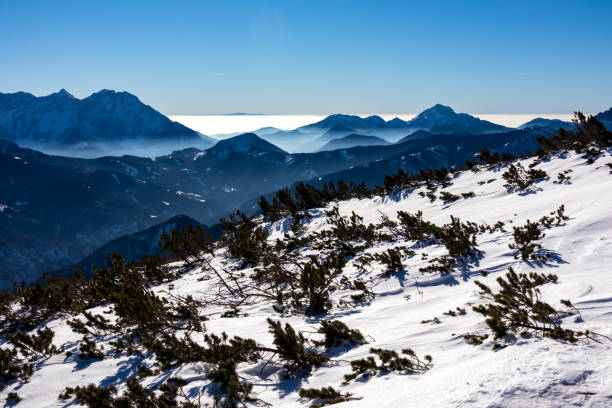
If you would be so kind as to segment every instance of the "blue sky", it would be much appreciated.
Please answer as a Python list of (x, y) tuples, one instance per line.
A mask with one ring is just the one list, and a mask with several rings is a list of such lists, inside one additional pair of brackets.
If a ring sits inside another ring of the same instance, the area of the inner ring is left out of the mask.
[(439, 102), (464, 112), (485, 113), (563, 113), (579, 110), (596, 113), (612, 106), (612, 1), (331, 1), (54, 1), (0, 0), (0, 92), (27, 91), (41, 96), (65, 88), (79, 98), (103, 88), (130, 91), (165, 114), (195, 114), (241, 112), (262, 113), (413, 113)]

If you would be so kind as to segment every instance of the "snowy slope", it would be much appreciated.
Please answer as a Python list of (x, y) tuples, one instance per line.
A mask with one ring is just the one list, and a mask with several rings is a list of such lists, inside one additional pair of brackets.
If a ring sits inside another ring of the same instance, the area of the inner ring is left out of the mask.
[[(381, 212), (393, 218), (398, 210), (410, 212), (423, 211), (423, 218), (439, 225), (449, 222), (451, 214), (465, 221), (493, 224), (498, 221), (506, 221), (506, 230), (549, 214), (563, 204), (570, 219), (563, 225), (547, 230), (541, 245), (557, 255), (548, 265), (515, 260), (508, 246), (512, 239), (511, 232), (482, 233), (477, 236), (478, 247), (484, 254), (478, 263), (446, 275), (418, 272), (429, 263), (422, 256), (440, 256), (446, 253), (443, 246), (414, 247), (416, 255), (404, 261), (405, 272), (378, 282), (374, 287), (375, 297), (370, 304), (349, 309), (335, 308), (325, 319), (337, 319), (367, 335), (370, 343), (332, 356), (332, 360), (303, 379), (285, 379), (278, 364), (240, 365), (238, 371), (242, 378), (252, 382), (254, 395), (272, 406), (294, 407), (309, 406), (311, 402), (297, 396), (298, 389), (331, 386), (363, 398), (338, 405), (344, 407), (546, 407), (572, 406), (609, 407), (612, 400), (612, 341), (571, 343), (535, 337), (515, 339), (508, 347), (493, 351), (490, 340), (479, 346), (469, 345), (461, 336), (469, 332), (488, 332), (483, 317), (471, 310), (471, 305), (482, 303), (473, 280), (478, 280), (495, 288), (495, 280), (511, 266), (518, 272), (535, 271), (559, 275), (559, 283), (545, 285), (542, 290), (545, 300), (558, 307), (560, 299), (570, 299), (580, 312), (582, 318), (566, 317), (563, 326), (612, 336), (612, 276), (609, 265), (612, 261), (612, 176), (606, 164), (612, 161), (611, 154), (607, 153), (590, 165), (576, 154), (552, 159), (535, 167), (548, 173), (550, 179), (537, 183), (526, 193), (507, 192), (501, 177), (507, 166), (457, 174), (445, 190), (455, 194), (473, 191), (475, 196), (444, 205), (439, 199), (433, 202), (415, 192), (360, 200), (355, 199), (338, 203), (341, 214), (348, 216), (354, 211), (364, 217), (364, 223), (379, 223)], [(65, 387), (93, 383), (121, 388), (125, 379), (134, 376), (141, 359), (124, 355), (91, 362), (60, 354), (42, 362), (29, 382), (17, 388), (13, 384), (2, 392), (2, 396), (15, 389), (23, 400), (18, 407), (52, 407), (69, 405), (56, 397)], [(386, 374), (340, 387), (344, 374), (351, 372), (347, 361), (367, 357), (370, 346), (398, 350), (410, 347), (419, 355), (432, 354), (434, 367), (422, 375)], [(270, 303), (260, 302), (242, 309), (249, 316), (237, 318), (220, 318), (217, 310), (205, 310), (212, 320), (206, 322), (207, 332), (250, 337), (267, 346), (273, 343), (266, 324), (267, 316), (287, 322), (311, 337), (317, 320), (299, 315), (278, 315)], [(161, 285), (157, 291), (198, 296), (208, 289), (209, 282), (197, 280), (203, 273), (196, 267), (171, 284)], [(208, 384), (206, 365), (194, 363), (146, 380), (144, 384), (160, 383), (171, 374), (190, 380), (187, 389), (194, 391)], [(56, 330), (55, 345), (66, 344), (66, 350), (76, 350), (80, 338), (60, 319), (47, 325)], [(365, 278), (379, 276), (383, 268), (373, 267), (359, 273), (350, 261), (344, 272), (348, 276)], [(266, 225), (271, 241), (284, 236), (290, 222), (284, 220)], [(328, 228), (322, 209), (315, 211), (307, 226), (312, 232)], [(557, 173), (572, 169), (570, 184), (554, 184)], [(366, 251), (378, 252), (407, 242), (380, 244)], [(468, 314), (454, 317), (442, 313), (457, 307), (465, 308)], [(338, 290), (333, 295), (334, 304), (349, 296), (350, 291)], [(212, 262), (220, 266), (223, 261), (223, 251)], [(441, 323), (420, 323), (435, 316)], [(526, 166), (534, 159), (526, 159), (522, 164)]]

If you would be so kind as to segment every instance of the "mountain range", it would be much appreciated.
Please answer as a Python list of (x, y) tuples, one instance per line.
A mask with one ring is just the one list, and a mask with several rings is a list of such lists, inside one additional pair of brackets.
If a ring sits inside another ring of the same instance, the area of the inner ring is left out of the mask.
[[(320, 150), (327, 142), (353, 134), (364, 136), (374, 136), (392, 143), (411, 135), (419, 131), (425, 131), (438, 134), (453, 133), (479, 134), (505, 132), (511, 130), (510, 128), (477, 118), (464, 113), (456, 113), (451, 107), (438, 104), (422, 112), (408, 122), (397, 117), (388, 121), (375, 115), (364, 118), (355, 115), (333, 114), (318, 122), (288, 131), (272, 131), (268, 128), (261, 132), (255, 131), (258, 135), (290, 152), (311, 152)], [(359, 145), (353, 143), (351, 147)]]
[(12, 141), (24, 147), (28, 147), (51, 153), (83, 157), (100, 156), (106, 154), (115, 154), (136, 153), (142, 155), (152, 155), (169, 152), (176, 148), (193, 147), (205, 148), (213, 145), (215, 141), (168, 118), (142, 102), (135, 96), (126, 92), (117, 92), (110, 90), (102, 90), (80, 100), (63, 89), (48, 96), (39, 97), (23, 92), (11, 93), (0, 93), (0, 139)]
[(183, 214), (209, 225), (217, 222), (220, 217), (258, 197), (301, 180), (315, 183), (322, 180), (342, 178), (361, 182), (364, 166), (374, 166), (366, 170), (368, 184), (380, 183), (385, 173), (393, 172), (400, 166), (411, 167), (413, 171), (419, 168), (462, 163), (484, 147), (518, 154), (538, 148), (535, 138), (544, 134), (530, 129), (490, 135), (433, 135), (422, 132), (422, 137), (384, 146), (369, 146), (318, 152), (290, 154), (253, 134), (246, 134), (222, 141), (207, 150), (190, 148), (153, 158), (128, 156), (87, 159), (48, 155), (4, 141), (0, 146), (0, 169), (6, 177), (0, 179), (0, 237), (0, 265), (4, 274), (0, 278), (5, 285), (16, 278), (30, 280), (45, 271), (76, 262), (110, 240), (144, 229), (171, 217)]
[[(539, 148), (536, 138), (554, 135), (557, 129), (571, 124), (538, 118), (515, 130), (455, 112), (449, 107), (436, 105), (409, 121), (394, 119), (387, 121), (377, 116), (332, 115), (321, 121), (289, 131), (267, 128), (226, 139), (206, 148), (188, 147), (152, 157), (129, 155), (82, 158), (46, 154), (20, 145), (32, 141), (47, 146), (58, 145), (69, 146), (80, 140), (104, 140), (104, 144), (124, 143), (146, 132), (149, 145), (159, 139), (167, 148), (190, 140), (207, 143), (199, 134), (166, 118), (131, 95), (123, 92), (101, 91), (81, 101), (61, 91), (48, 97), (38, 98), (26, 93), (2, 94), (0, 122), (16, 131), (3, 134), (7, 141), (0, 141), (0, 282), (3, 287), (16, 280), (33, 281), (44, 272), (101, 258), (111, 248), (131, 246), (109, 242), (159, 226), (182, 214), (204, 225), (213, 225), (238, 207), (250, 213), (257, 211), (256, 198), (303, 180), (316, 185), (340, 180), (380, 184), (385, 174), (394, 173), (399, 167), (410, 173), (426, 167), (457, 166), (473, 158), (482, 148), (519, 155)], [(63, 117), (72, 125), (61, 127), (56, 120), (53, 126), (27, 130), (25, 117), (38, 118), (29, 122), (46, 123), (44, 118)], [(144, 233), (135, 238), (123, 238), (123, 242), (137, 242), (149, 250), (158, 238), (154, 233)], [(309, 145), (313, 152), (295, 153), (285, 146), (295, 137), (293, 144)], [(604, 121), (612, 114), (610, 110), (597, 115)], [(61, 100), (66, 101), (66, 114), (61, 109)], [(108, 125), (116, 117), (120, 123)], [(47, 113), (41, 106), (50, 106)]]

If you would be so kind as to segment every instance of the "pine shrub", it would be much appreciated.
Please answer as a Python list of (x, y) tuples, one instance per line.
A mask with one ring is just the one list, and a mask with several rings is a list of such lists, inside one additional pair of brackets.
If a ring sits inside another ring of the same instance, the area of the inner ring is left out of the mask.
[(519, 163), (511, 164), (507, 171), (502, 174), (502, 176), (507, 183), (503, 185), (510, 191), (523, 191), (525, 190), (534, 183), (547, 177), (548, 177), (547, 173), (542, 170), (536, 169), (531, 169), (527, 170)]
[(312, 388), (301, 388), (298, 393), (301, 398), (315, 400), (311, 407), (316, 408), (348, 401), (354, 400), (357, 398), (352, 398), (352, 393), (342, 393), (336, 390), (333, 387), (329, 386), (318, 389)]
[(20, 351), (20, 353), (26, 357), (43, 358), (47, 358), (62, 351), (52, 344), (55, 333), (49, 328), (45, 328), (43, 329), (38, 329), (35, 334), (29, 334), (18, 331), (12, 334), (5, 335), (6, 341)]
[(504, 278), (500, 277), (496, 280), (500, 286), (500, 290), (496, 294), (487, 286), (478, 281), (474, 282), (480, 289), (483, 296), (492, 300), (490, 304), (474, 306), (472, 310), (485, 316), (487, 325), (493, 333), (496, 340), (504, 338), (508, 333), (526, 334), (530, 332), (552, 338), (575, 342), (581, 337), (587, 336), (589, 332), (582, 332), (563, 328), (560, 322), (561, 318), (565, 313), (557, 310), (549, 304), (542, 300), (539, 287), (548, 283), (556, 283), (558, 278), (552, 274), (547, 275), (538, 273), (520, 274), (515, 273), (510, 267)]
[(440, 193), (440, 199), (444, 202), (442, 203), (447, 204), (458, 200), (462, 197), (461, 196), (450, 193), (446, 191), (444, 191)]
[(241, 268), (251, 265), (255, 266), (260, 264), (262, 258), (261, 254), (267, 252), (268, 248), (267, 238), (267, 234), (261, 227), (256, 225), (251, 218), (247, 217), (244, 213), (238, 211), (230, 215), (229, 220), (221, 219), (221, 224), (225, 232), (220, 239), (220, 243), (226, 247), (230, 256), (241, 262)]
[(211, 237), (201, 225), (189, 225), (183, 229), (173, 229), (170, 234), (165, 231), (162, 234), (159, 241), (160, 248), (173, 260), (183, 260), (188, 267), (193, 267), (198, 262), (202, 261), (202, 253), (210, 253), (212, 249), (212, 241)]
[[(424, 361), (419, 359), (412, 349), (403, 349), (401, 352), (403, 356), (398, 355), (396, 351), (377, 348), (370, 348), (371, 355), (364, 359), (355, 360), (351, 361), (352, 373), (344, 376), (346, 384), (360, 376), (364, 378), (372, 377), (381, 372), (390, 372), (394, 371), (409, 374), (417, 374), (426, 372), (431, 367), (432, 357), (428, 355), (424, 356)], [(381, 361), (378, 364), (377, 360)]]
[(296, 333), (292, 326), (286, 323), (284, 330), (279, 322), (268, 318), (269, 331), (274, 337), (273, 343), (277, 348), (277, 352), (280, 358), (286, 362), (285, 366), (289, 371), (293, 371), (297, 369), (309, 370), (320, 367), (324, 363), (330, 359), (323, 354), (316, 351), (307, 349), (304, 336), (300, 333)]
[(544, 255), (539, 255), (535, 252), (542, 248), (541, 244), (535, 241), (542, 239), (545, 235), (540, 227), (539, 223), (533, 223), (528, 220), (525, 225), (517, 227), (513, 227), (513, 236), (514, 242), (508, 245), (510, 249), (513, 249), (518, 251), (515, 255), (515, 260), (520, 256), (523, 261), (526, 261), (530, 259), (536, 259), (545, 262), (548, 258)]
[(345, 324), (338, 320), (328, 321), (322, 320), (316, 332), (325, 336), (322, 341), (314, 341), (313, 344), (317, 346), (324, 346), (327, 350), (344, 345), (352, 346), (366, 344), (365, 338), (359, 330), (351, 329)]

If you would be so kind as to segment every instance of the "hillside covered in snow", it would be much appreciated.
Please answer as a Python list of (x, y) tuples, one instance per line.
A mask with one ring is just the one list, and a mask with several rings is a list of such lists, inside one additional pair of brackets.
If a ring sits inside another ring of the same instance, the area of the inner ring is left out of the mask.
[(17, 143), (23, 147), (38, 149), (47, 153), (83, 157), (97, 157), (110, 154), (120, 154), (160, 155), (180, 148), (193, 147), (205, 148), (212, 146), (216, 140), (203, 136), (179, 123), (172, 121), (128, 92), (116, 92), (112, 90), (102, 90), (82, 99), (76, 98), (63, 89), (58, 92), (45, 96), (37, 97), (27, 92), (7, 93), (0, 93), (0, 139)]
[(386, 178), (383, 187), (331, 185), (319, 190), (301, 185), (293, 196), (287, 189), (260, 203), (264, 214), (252, 219), (238, 213), (223, 222), (225, 234), (214, 244), (196, 226), (162, 236), (162, 246), (174, 262), (152, 257), (141, 264), (126, 264), (118, 255), (88, 282), (79, 277), (2, 295), (2, 345), (0, 351), (0, 396), (19, 407), (89, 406), (146, 407), (321, 406), (337, 402), (341, 407), (548, 407), (571, 406), (608, 407), (612, 399), (612, 213), (612, 155), (610, 149), (588, 143), (577, 149), (555, 149), (567, 141), (553, 139), (538, 156), (517, 159), (481, 154), (480, 160), (457, 170), (425, 170), (414, 176), (399, 172)]

